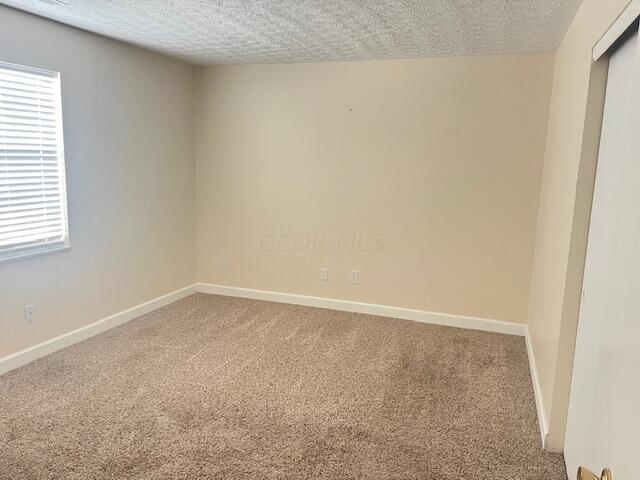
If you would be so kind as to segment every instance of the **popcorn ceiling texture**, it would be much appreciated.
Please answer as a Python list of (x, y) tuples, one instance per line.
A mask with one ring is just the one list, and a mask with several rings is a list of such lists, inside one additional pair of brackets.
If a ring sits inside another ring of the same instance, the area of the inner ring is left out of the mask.
[(57, 4), (54, 0), (0, 0), (3, 3), (74, 26), (172, 55), (196, 64), (245, 63), (276, 63), (517, 53), (550, 52), (556, 49), (582, 0), (196, 0), (64, 0), (68, 5)]
[(566, 480), (563, 456), (542, 451), (524, 340), (520, 337), (430, 325), (401, 320), (251, 300), (196, 294), (104, 333), (0, 376), (0, 480), (197, 479), (403, 479), (459, 480), (463, 479)]

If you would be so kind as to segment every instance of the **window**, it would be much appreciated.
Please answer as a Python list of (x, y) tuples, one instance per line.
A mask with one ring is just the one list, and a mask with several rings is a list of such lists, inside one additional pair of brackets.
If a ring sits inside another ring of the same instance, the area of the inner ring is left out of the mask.
[(19, 66), (0, 62), (0, 261), (67, 248), (69, 244), (66, 198), (60, 84), (59, 73)]

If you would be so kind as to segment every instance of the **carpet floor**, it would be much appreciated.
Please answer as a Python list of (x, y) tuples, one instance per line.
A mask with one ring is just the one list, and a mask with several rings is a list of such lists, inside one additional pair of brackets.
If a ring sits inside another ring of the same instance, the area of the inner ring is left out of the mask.
[(49, 479), (428, 479), (439, 480), (484, 479), (517, 480), (566, 479), (562, 456), (541, 450), (525, 343), (520, 337), (422, 324), (402, 320), (219, 296), (196, 294), (90, 339), (60, 351), (0, 377), (0, 478), (14, 480)]

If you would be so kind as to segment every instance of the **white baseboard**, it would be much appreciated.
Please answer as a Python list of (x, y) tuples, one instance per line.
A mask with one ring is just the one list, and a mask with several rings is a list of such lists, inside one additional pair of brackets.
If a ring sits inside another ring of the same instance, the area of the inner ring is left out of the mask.
[(243, 288), (201, 283), (196, 283), (197, 292), (228, 296), (315, 307), (409, 320), (425, 323), (514, 335), (525, 336), (526, 330), (526, 325), (488, 319), (434, 312), (390, 306), (327, 298)]
[[(201, 283), (197, 283), (156, 298), (39, 344), (0, 358), (0, 375), (61, 349), (110, 329), (197, 292), (308, 306), (403, 319), (432, 324), (522, 336), (526, 336), (526, 325), (495, 320), (382, 305), (326, 298)], [(532, 369), (532, 376), (536, 393), (536, 404), (539, 405), (539, 391), (536, 372)], [(531, 351), (527, 335), (527, 345), (532, 366)]]
[(527, 327), (525, 330), (525, 338), (533, 387), (536, 407), (543, 449), (546, 447), (546, 440), (548, 433), (548, 426), (543, 401), (542, 392), (537, 371), (534, 353), (528, 329)]
[(196, 285), (191, 285), (148, 301), (90, 324), (10, 355), (0, 358), (0, 374), (10, 371), (56, 351), (81, 341), (122, 324), (140, 316), (190, 295), (196, 292)]

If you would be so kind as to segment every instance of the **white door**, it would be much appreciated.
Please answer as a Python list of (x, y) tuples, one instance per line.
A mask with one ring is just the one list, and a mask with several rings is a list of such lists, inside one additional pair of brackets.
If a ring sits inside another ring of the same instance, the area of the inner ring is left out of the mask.
[(583, 297), (579, 320), (565, 448), (565, 457), (569, 479), (575, 478), (577, 468), (580, 464), (599, 474), (604, 467), (610, 467), (615, 480), (634, 480), (640, 478), (640, 149), (640, 51), (637, 32), (616, 49), (610, 59), (603, 125), (586, 260)]

